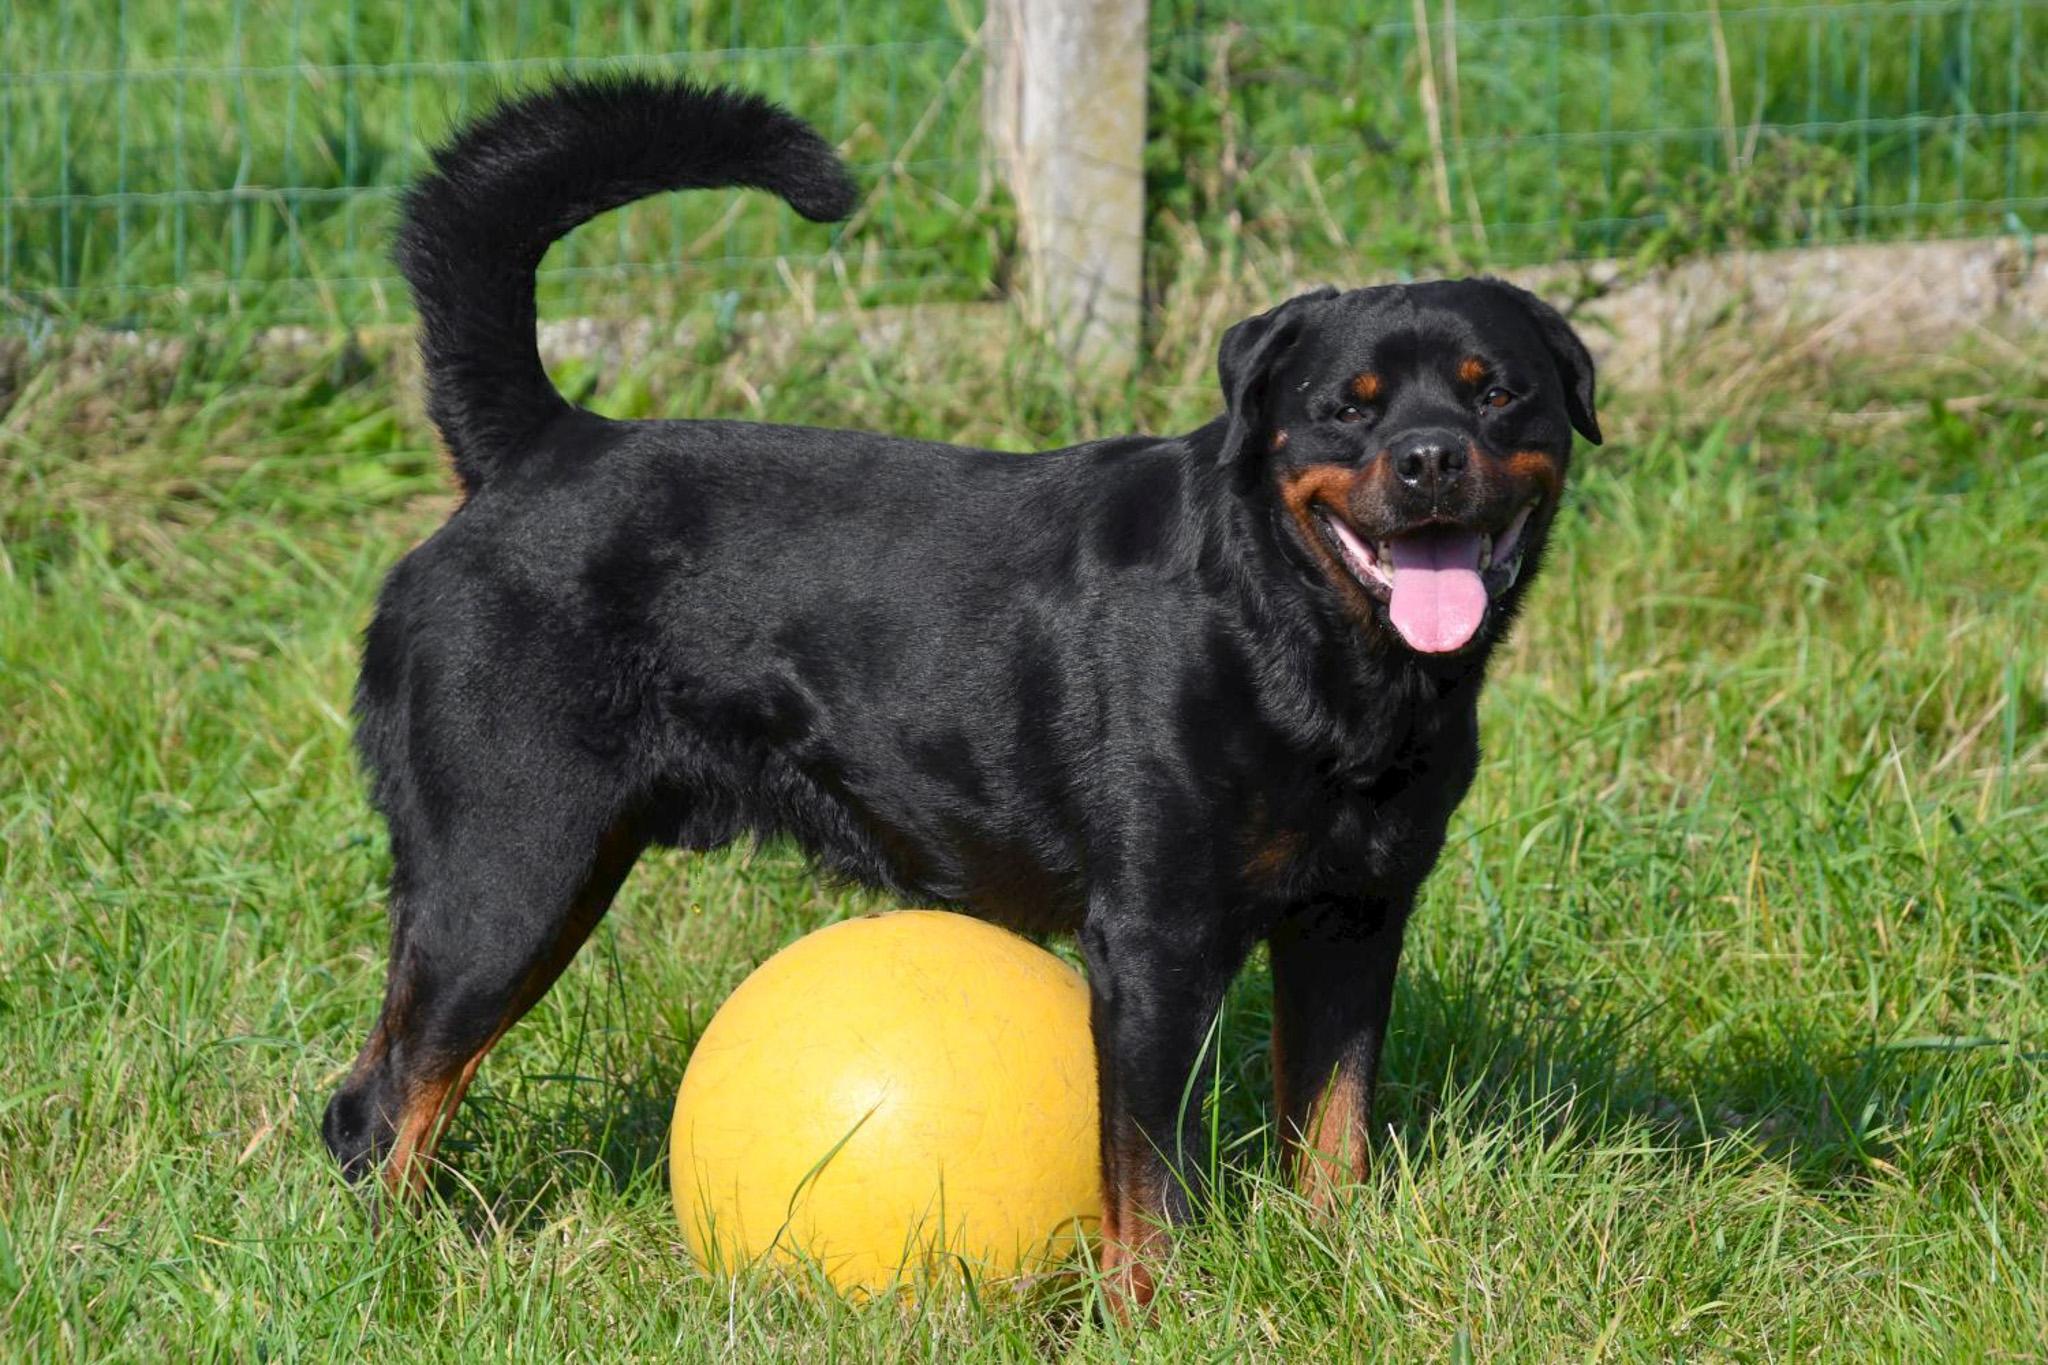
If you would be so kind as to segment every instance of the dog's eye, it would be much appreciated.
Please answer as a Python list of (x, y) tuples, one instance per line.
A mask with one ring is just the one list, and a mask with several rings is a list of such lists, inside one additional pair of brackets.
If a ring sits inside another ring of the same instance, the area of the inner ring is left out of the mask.
[(1337, 420), (1348, 423), (1364, 421), (1368, 414), (1357, 405), (1347, 404), (1338, 409), (1335, 415)]
[(1506, 406), (1513, 401), (1513, 395), (1505, 389), (1498, 386), (1493, 386), (1486, 390), (1481, 399), (1483, 405), (1490, 408), (1498, 409)]

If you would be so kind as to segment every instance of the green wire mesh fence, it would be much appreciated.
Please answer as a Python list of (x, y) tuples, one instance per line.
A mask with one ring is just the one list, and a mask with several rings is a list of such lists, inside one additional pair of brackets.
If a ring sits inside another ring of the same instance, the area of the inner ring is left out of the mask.
[[(561, 244), (543, 268), (544, 308), (632, 310), (650, 284), (718, 301), (823, 288), (865, 303), (980, 296), (1001, 288), (1015, 232), (981, 146), (979, 7), (973, 0), (829, 0), (809, 6), (710, 0), (626, 4), (261, 0), (17, 0), (0, 12), (0, 310), (17, 319), (78, 319), (105, 325), (175, 324), (230, 312), (348, 325), (400, 313), (404, 303), (386, 256), (394, 196), (433, 141), (490, 98), (561, 73), (623, 68), (686, 74), (761, 88), (816, 121), (846, 152), (870, 192), (855, 220), (835, 230), (804, 225), (758, 196), (677, 196), (624, 211)], [(1503, 0), (1153, 0), (1151, 123), (1146, 159), (1155, 273), (1191, 244), (1283, 254), (1303, 271), (1342, 274), (1607, 254), (1653, 258), (1718, 247), (2031, 230), (2048, 206), (2048, 0), (1865, 0), (1737, 7), (1630, 0), (1548, 0), (1541, 14)]]
[[(941, 4), (844, 3), (801, 23), (790, 5), (594, 5), (567, 0), (426, 5), (405, 1), (128, 0), (91, 6), (31, 1), (8, 10), (0, 43), (0, 287), (20, 305), (114, 322), (251, 306), (276, 317), (355, 319), (396, 309), (403, 301), (387, 256), (396, 189), (420, 169), (426, 148), (492, 98), (564, 72), (661, 71), (750, 85), (802, 110), (837, 140), (876, 194), (833, 262), (854, 289), (873, 299), (958, 291), (992, 274), (988, 230), (956, 235), (985, 208), (971, 24), (951, 19)], [(680, 274), (712, 293), (773, 290), (792, 259), (821, 256), (834, 239), (756, 196), (696, 196), (642, 206), (575, 235), (548, 258), (544, 292), (596, 307), (650, 275)]]
[[(1178, 205), (1192, 223), (1241, 218), (1252, 241), (1280, 239), (1273, 227), (1291, 222), (1298, 240), (1402, 250), (1411, 259), (1473, 263), (1619, 254), (1657, 258), (1722, 247), (2027, 230), (2048, 205), (2048, 10), (2039, 0), (1876, 0), (1739, 7), (1597, 2), (1533, 13), (1516, 4), (1421, 0), (1379, 7), (1406, 13), (1366, 27), (1348, 23), (1314, 0), (1298, 0), (1259, 23), (1218, 24), (1222, 4), (1180, 0), (1155, 51), (1155, 151), (1153, 208)], [(1172, 145), (1198, 139), (1208, 156), (1188, 158)]]

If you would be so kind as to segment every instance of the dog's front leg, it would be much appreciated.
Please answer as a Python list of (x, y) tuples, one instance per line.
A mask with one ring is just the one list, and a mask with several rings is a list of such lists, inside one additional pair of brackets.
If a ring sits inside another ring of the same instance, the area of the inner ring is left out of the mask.
[(1203, 1175), (1202, 1112), (1216, 1017), (1225, 991), (1244, 960), (1249, 945), (1232, 937), (1227, 916), (1193, 906), (1134, 898), (1097, 899), (1081, 936), (1089, 976), (1092, 1026), (1098, 1067), (1104, 1209), (1101, 1264), (1110, 1275), (1118, 1313), (1149, 1304), (1169, 1225), (1189, 1219)]
[(1365, 1175), (1373, 1093), (1411, 899), (1318, 902), (1292, 913), (1274, 928), (1269, 941), (1274, 992), (1273, 1057), (1277, 1118), (1297, 1189), (1319, 1206), (1330, 1206), (1342, 1188), (1358, 1184)]

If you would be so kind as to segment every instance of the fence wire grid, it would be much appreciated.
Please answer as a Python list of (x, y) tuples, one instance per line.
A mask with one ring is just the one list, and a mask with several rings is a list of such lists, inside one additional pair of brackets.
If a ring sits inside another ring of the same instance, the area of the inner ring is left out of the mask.
[[(982, 147), (980, 11), (974, 0), (838, 0), (806, 7), (730, 0), (602, 6), (569, 0), (421, 5), (403, 0), (116, 0), (96, 5), (18, 0), (0, 13), (0, 309), (19, 318), (144, 327), (233, 312), (351, 326), (405, 311), (387, 253), (394, 197), (439, 137), (494, 98), (560, 74), (625, 69), (683, 74), (762, 90), (807, 116), (844, 150), (869, 194), (856, 218), (834, 230), (803, 224), (761, 196), (675, 195), (614, 214), (557, 246), (541, 272), (544, 308), (631, 309), (651, 276), (725, 305), (819, 281), (866, 304), (999, 293), (1016, 234)], [(2035, 231), (2048, 203), (2048, 0), (1841, 0), (1742, 7), (1632, 0), (1555, 4), (1540, 14), (1505, 0), (1152, 0), (1146, 202), (1155, 280), (1192, 244), (1283, 254), (1303, 271), (1423, 270), (1582, 256), (1656, 257), (1725, 246)]]

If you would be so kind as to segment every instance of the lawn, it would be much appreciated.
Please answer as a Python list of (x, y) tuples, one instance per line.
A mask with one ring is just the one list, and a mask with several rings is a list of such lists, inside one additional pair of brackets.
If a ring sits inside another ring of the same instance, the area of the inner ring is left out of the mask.
[[(1216, 1216), (1180, 1239), (1155, 1324), (1132, 1334), (1101, 1322), (1086, 1278), (1029, 1292), (848, 1306), (785, 1283), (707, 1281), (683, 1256), (663, 1166), (669, 1105), (692, 1044), (725, 992), (782, 943), (877, 900), (816, 881), (787, 847), (649, 857), (564, 982), (491, 1058), (456, 1125), (434, 1203), (377, 1231), (318, 1143), (319, 1107), (359, 1042), (380, 991), (386, 847), (352, 764), (346, 716), (355, 643), (382, 572), (451, 505), (396, 341), (285, 352), (232, 330), (207, 340), (6, 352), (0, 396), (0, 1355), (39, 1358), (341, 1358), (1204, 1359), (2020, 1359), (2048, 1349), (2048, 452), (2043, 351), (1985, 337), (1956, 352), (1822, 365), (1793, 387), (1756, 391), (1703, 361), (1667, 391), (1614, 397), (1524, 624), (1485, 699), (1486, 760), (1414, 927), (1386, 1065), (1375, 1176), (1334, 1222), (1313, 1219), (1273, 1177), (1263, 972), (1250, 972), (1227, 1006), (1225, 1068), (1212, 1098), (1227, 1168)], [(679, 353), (603, 379), (638, 408), (876, 427), (1023, 448), (1121, 428), (1191, 425), (1214, 410), (1194, 339), (1126, 389), (1078, 394), (1031, 351), (920, 360), (863, 352), (829, 325), (793, 350)]]

